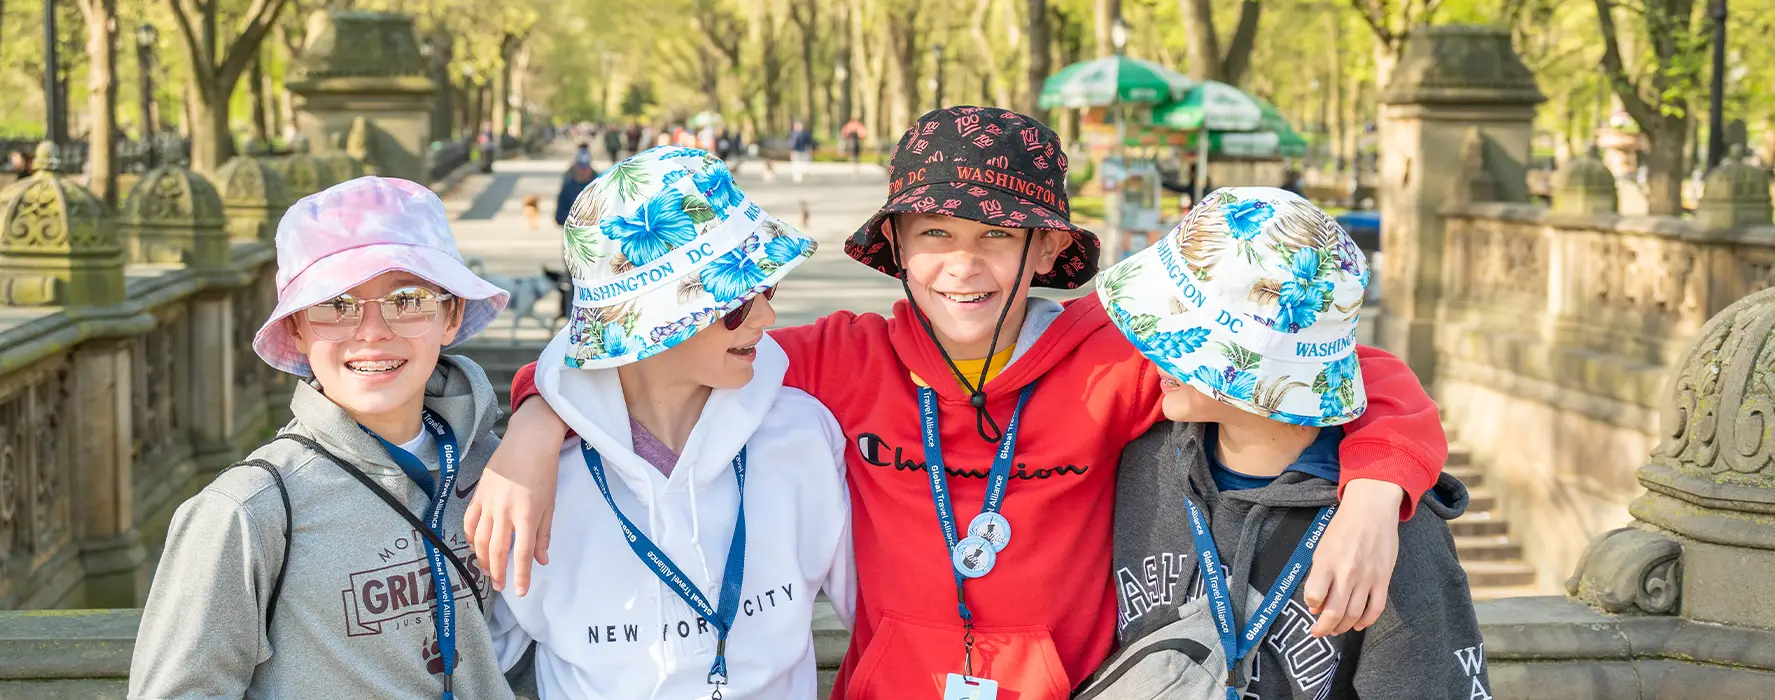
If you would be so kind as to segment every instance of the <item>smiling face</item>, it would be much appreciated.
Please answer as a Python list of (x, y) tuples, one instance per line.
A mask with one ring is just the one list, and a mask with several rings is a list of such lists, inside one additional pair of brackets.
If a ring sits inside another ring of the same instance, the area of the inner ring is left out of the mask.
[[(999, 349), (1014, 344), (1023, 319), (1033, 278), (1052, 271), (1059, 253), (1070, 240), (1065, 232), (1000, 227), (959, 218), (936, 215), (901, 214), (886, 223), (890, 240), (898, 244), (913, 302), (928, 316), (942, 346), (956, 359), (978, 359), (987, 356), (996, 325), (1009, 295), (1011, 303), (999, 341)], [(1017, 276), (1028, 236), (1034, 235), (1021, 281)]]
[(765, 329), (775, 322), (776, 315), (769, 299), (761, 293), (752, 298), (749, 312), (737, 329), (729, 330), (720, 319), (685, 340), (655, 356), (637, 363), (671, 367), (674, 373), (696, 384), (714, 389), (739, 389), (748, 384), (753, 376), (757, 344), (762, 340)]
[[(442, 347), (453, 342), (460, 328), (462, 303), (458, 299), (442, 303), (436, 321), (418, 337), (405, 337), (392, 331), (383, 317), (379, 304), (364, 304), (362, 320), (355, 332), (341, 341), (327, 341), (313, 331), (304, 309), (289, 318), (298, 349), (307, 356), (314, 375), (327, 397), (360, 422), (368, 424), (387, 416), (417, 416), (423, 403), (424, 386), (435, 368)], [(441, 288), (406, 272), (389, 272), (351, 289), (347, 293), (359, 299), (378, 299), (402, 287), (420, 287), (441, 293)]]

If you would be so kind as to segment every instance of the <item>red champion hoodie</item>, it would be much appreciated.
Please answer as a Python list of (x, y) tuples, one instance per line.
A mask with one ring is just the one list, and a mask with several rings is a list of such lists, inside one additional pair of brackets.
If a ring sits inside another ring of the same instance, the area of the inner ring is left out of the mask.
[[(1117, 609), (1111, 574), (1113, 488), (1123, 447), (1163, 418), (1157, 373), (1110, 322), (1094, 294), (1074, 301), (1019, 358), (985, 386), (989, 409), (1000, 427), (1008, 423), (1021, 387), (1039, 381), (1022, 415), (1014, 468), (1001, 511), (1012, 526), (1012, 540), (988, 575), (966, 582), (966, 598), (975, 618), (973, 674), (999, 682), (1001, 700), (1065, 700), (1114, 648)], [(832, 696), (836, 700), (892, 700), (941, 697), (946, 675), (963, 671), (963, 633), (948, 553), (937, 519), (927, 478), (913, 374), (952, 379), (931, 382), (939, 397), (939, 422), (954, 511), (962, 528), (980, 510), (994, 446), (978, 436), (969, 399), (903, 300), (892, 318), (839, 311), (809, 325), (770, 332), (791, 358), (785, 384), (808, 391), (832, 411), (852, 446), (847, 455), (858, 583), (855, 630)], [(1402, 361), (1364, 346), (1358, 350), (1370, 406), (1363, 418), (1350, 425), (1341, 447), (1343, 481), (1367, 477), (1397, 483), (1407, 491), (1404, 516), (1436, 479), (1447, 453), (1437, 408)], [(534, 394), (532, 365), (519, 373), (513, 384), (513, 407)]]

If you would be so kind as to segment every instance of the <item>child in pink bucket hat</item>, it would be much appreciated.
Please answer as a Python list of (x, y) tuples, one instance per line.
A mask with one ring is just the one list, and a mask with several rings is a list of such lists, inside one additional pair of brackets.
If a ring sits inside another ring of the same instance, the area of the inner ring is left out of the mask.
[(498, 441), (492, 430), (502, 413), (484, 371), (469, 359), (440, 354), (485, 328), (504, 307), (508, 294), (468, 271), (451, 236), (442, 202), (428, 188), (403, 180), (364, 176), (303, 199), (287, 210), (276, 234), (278, 305), (254, 338), (254, 349), (270, 366), (301, 377), (291, 402), (292, 421), (239, 465), (253, 468), (228, 470), (176, 511), (138, 633), (128, 692), (134, 697), (264, 697), (513, 698), (495, 654), (484, 611), (488, 589), (461, 530), (465, 508)]

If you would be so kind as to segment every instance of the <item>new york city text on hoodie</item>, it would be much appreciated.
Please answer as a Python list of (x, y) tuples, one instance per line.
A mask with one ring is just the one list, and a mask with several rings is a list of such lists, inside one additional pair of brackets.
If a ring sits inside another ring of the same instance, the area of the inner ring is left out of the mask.
[[(298, 382), (291, 404), (293, 419), (282, 431), (309, 437), (352, 465), (336, 465), (292, 440), (277, 440), (255, 450), (250, 457), (277, 464), (289, 493), (294, 526), (284, 584), (268, 636), (264, 615), (284, 551), (284, 505), (271, 476), (259, 468), (235, 468), (225, 472), (176, 511), (144, 613), (131, 666), (130, 699), (246, 697), (383, 698), (434, 700), (442, 695), (443, 662), (436, 644), (433, 585), (422, 539), (404, 519), (341, 468), (358, 468), (418, 514), (428, 506), (428, 496), (394, 463), (380, 443), (312, 385)], [(456, 600), (458, 661), (452, 682), (458, 697), (480, 700), (513, 697), (495, 659), (486, 620), (477, 609), (471, 584), (492, 604), (490, 582), (481, 577), (462, 529), (464, 510), (498, 441), (491, 431), (500, 415), (496, 396), (483, 371), (470, 360), (442, 355), (426, 387), (424, 405), (448, 421), (464, 454), (443, 521), (445, 539), (477, 578), (462, 582), (454, 567), (449, 568)], [(437, 451), (429, 446), (417, 454), (435, 476)]]
[[(1012, 475), (1002, 511), (1015, 533), (990, 575), (967, 582), (967, 600), (975, 618), (974, 674), (999, 682), (1002, 696), (1025, 700), (1064, 700), (1115, 648), (1116, 597), (1110, 574), (1113, 500), (1117, 465), (1123, 448), (1162, 418), (1157, 373), (1111, 323), (1094, 294), (1060, 305), (1033, 297), (1013, 362), (985, 386), (991, 412), (1003, 427), (1023, 386), (1039, 381), (1023, 414)], [(930, 380), (939, 398), (939, 421), (954, 509), (963, 515), (979, 512), (995, 446), (976, 435), (974, 410), (935, 346), (915, 319), (908, 301), (895, 304), (893, 317), (837, 312), (809, 325), (770, 331), (791, 359), (785, 385), (804, 389), (831, 409), (851, 447), (846, 451), (858, 582), (854, 633), (832, 697), (836, 700), (894, 700), (941, 695), (946, 674), (962, 672), (963, 644), (951, 568), (929, 490), (912, 373)], [(1447, 451), (1435, 406), (1406, 366), (1391, 355), (1366, 347), (1358, 349), (1371, 404), (1343, 441), (1344, 480), (1374, 477), (1406, 488), (1406, 518), (1420, 495), (1434, 483)], [(513, 382), (514, 405), (535, 394), (528, 367)]]
[(815, 599), (822, 589), (848, 624), (854, 596), (842, 435), (828, 410), (805, 392), (782, 386), (788, 357), (768, 336), (758, 344), (753, 379), (744, 388), (712, 392), (669, 478), (634, 452), (628, 415), (617, 370), (571, 370), (561, 362), (567, 346), (564, 333), (556, 337), (540, 358), (536, 387), (580, 439), (569, 439), (560, 454), (551, 564), (536, 567), (527, 596), (498, 595), (492, 624), (503, 667), (517, 663), (532, 639), (538, 641), (535, 673), (540, 697), (588, 700), (684, 699), (706, 697), (713, 688), (706, 680), (716, 651), (717, 629), (699, 616), (632, 551), (587, 468), (579, 442), (584, 439), (602, 456), (616, 504), (714, 603), (718, 597), (740, 502), (731, 460), (744, 446), (748, 452), (745, 506), (747, 533), (741, 605), (726, 646), (729, 677), (722, 694), (729, 700), (813, 699), (819, 691), (811, 631)]
[[(1445, 475), (1423, 498), (1414, 516), (1400, 525), (1398, 558), (1389, 587), (1388, 605), (1376, 623), (1365, 630), (1319, 639), (1308, 632), (1317, 619), (1304, 604), (1304, 585), (1296, 588), (1262, 641), (1241, 666), (1242, 700), (1312, 700), (1359, 697), (1365, 700), (1491, 700), (1483, 646), (1467, 583), (1447, 522), (1461, 514), (1469, 501), (1466, 489), (1455, 478)], [(1337, 501), (1335, 484), (1299, 471), (1289, 471), (1260, 488), (1222, 492), (1215, 485), (1206, 456), (1202, 424), (1162, 423), (1128, 446), (1118, 478), (1115, 514), (1115, 576), (1120, 607), (1120, 638), (1129, 644), (1179, 618), (1178, 609), (1205, 593), (1184, 499), (1193, 501), (1205, 508), (1231, 591), (1246, 591), (1233, 597), (1236, 623), (1242, 626), (1262, 600), (1298, 541), (1272, 541), (1271, 535), (1291, 509), (1316, 511)], [(1218, 638), (1192, 640), (1208, 646), (1219, 645)]]

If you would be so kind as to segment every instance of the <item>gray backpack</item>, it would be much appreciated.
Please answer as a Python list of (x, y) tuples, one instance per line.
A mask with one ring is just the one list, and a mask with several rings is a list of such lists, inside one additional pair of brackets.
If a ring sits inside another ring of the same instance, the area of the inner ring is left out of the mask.
[[(1222, 647), (1207, 595), (1200, 595), (1174, 610), (1177, 618), (1124, 644), (1074, 695), (1074, 700), (1224, 700), (1227, 674), (1226, 653)], [(1311, 509), (1295, 509), (1287, 513), (1268, 539), (1292, 544), (1305, 535), (1316, 515)], [(1259, 568), (1279, 571), (1291, 553), (1280, 548), (1265, 547), (1260, 555)]]

